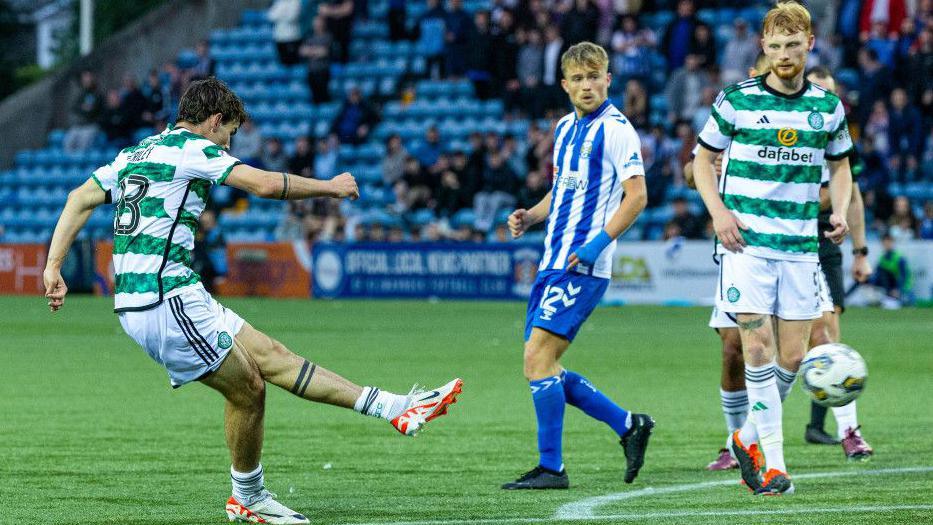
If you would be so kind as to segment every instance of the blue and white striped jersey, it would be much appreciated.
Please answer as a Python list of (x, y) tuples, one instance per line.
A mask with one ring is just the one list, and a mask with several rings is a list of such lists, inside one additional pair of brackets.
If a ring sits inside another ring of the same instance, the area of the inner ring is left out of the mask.
[[(569, 256), (596, 236), (620, 206), (623, 194), (622, 182), (630, 177), (644, 175), (640, 141), (636, 131), (620, 111), (607, 100), (590, 114), (578, 119), (574, 112), (564, 116), (556, 125), (553, 159), (554, 170), (551, 205), (547, 222), (544, 254), (538, 271), (565, 269)], [(612, 257), (616, 244), (613, 240), (600, 255), (594, 267), (578, 264), (573, 271), (602, 278), (611, 277)]]

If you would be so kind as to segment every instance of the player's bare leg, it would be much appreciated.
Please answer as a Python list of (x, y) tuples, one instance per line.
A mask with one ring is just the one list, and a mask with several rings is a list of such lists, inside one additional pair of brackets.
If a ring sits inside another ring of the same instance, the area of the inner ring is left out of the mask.
[(401, 433), (411, 436), (415, 435), (425, 423), (445, 414), (449, 406), (454, 403), (462, 388), (462, 381), (457, 378), (436, 389), (428, 391), (413, 391), (407, 395), (397, 395), (372, 387), (362, 387), (335, 373), (293, 353), (280, 342), (253, 328), (249, 323), (245, 323), (235, 339), (255, 363), (263, 379), (302, 398), (345, 408), (350, 408), (365, 414), (386, 419)]
[(225, 408), (225, 434), (232, 461), (231, 476), (234, 492), (225, 505), (229, 521), (259, 521), (281, 524), (306, 524), (310, 521), (303, 515), (292, 510), (278, 502), (275, 495), (264, 488), (264, 474), (260, 462), (264, 432), (265, 383), (255, 363), (239, 344), (234, 344), (221, 366), (200, 382), (220, 392), (227, 400)]
[[(737, 328), (717, 328), (717, 332), (721, 340), (722, 348), (721, 393), (724, 416), (730, 434), (743, 426), (748, 410), (748, 405), (744, 374), (744, 360), (742, 354), (741, 339)], [(717, 458), (706, 466), (707, 470), (726, 470), (738, 468), (738, 463), (731, 455), (728, 448), (721, 448)]]

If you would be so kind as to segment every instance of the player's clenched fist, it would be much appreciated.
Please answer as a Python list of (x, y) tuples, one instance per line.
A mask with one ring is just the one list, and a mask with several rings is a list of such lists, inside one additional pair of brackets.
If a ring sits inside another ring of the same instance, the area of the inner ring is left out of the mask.
[(518, 238), (524, 233), (528, 226), (528, 211), (525, 209), (518, 209), (513, 211), (508, 218), (508, 227), (513, 238)]
[(50, 311), (55, 312), (63, 306), (64, 298), (68, 289), (59, 271), (47, 267), (43, 274), (43, 279), (46, 291), (45, 294), (48, 300), (48, 304)]
[(359, 190), (355, 179), (349, 172), (344, 172), (330, 180), (337, 198), (349, 198), (352, 200), (356, 200), (359, 196)]

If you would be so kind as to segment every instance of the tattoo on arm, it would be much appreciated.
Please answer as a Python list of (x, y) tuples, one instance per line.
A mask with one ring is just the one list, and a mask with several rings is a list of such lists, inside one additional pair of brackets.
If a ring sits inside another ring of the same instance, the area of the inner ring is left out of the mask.
[(746, 330), (754, 330), (763, 326), (765, 319), (764, 315), (750, 320), (744, 321), (738, 321), (738, 325), (741, 329)]

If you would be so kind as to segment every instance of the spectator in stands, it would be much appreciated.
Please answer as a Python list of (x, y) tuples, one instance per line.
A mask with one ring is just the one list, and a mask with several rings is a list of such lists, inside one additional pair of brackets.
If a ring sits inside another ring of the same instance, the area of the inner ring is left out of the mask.
[(399, 135), (393, 134), (387, 139), (386, 146), (386, 152), (382, 159), (381, 164), (383, 181), (386, 186), (390, 187), (403, 176), (405, 160), (409, 155), (403, 144)]
[(918, 229), (918, 238), (925, 240), (933, 240), (933, 200), (927, 200), (924, 205), (924, 217)]
[(435, 201), (436, 203), (435, 210), (437, 217), (448, 218), (452, 216), (467, 205), (466, 195), (464, 189), (458, 176), (454, 169), (445, 169), (441, 175), (439, 187), (436, 193)]
[(543, 71), (544, 55), (544, 49), (541, 38), (541, 33), (536, 29), (530, 29), (521, 33), (519, 39), (521, 43), (516, 61), (516, 75), (520, 84), (520, 90), (515, 99), (510, 98), (506, 100), (506, 106), (510, 109), (517, 107), (529, 117), (535, 119), (543, 117), (545, 107), (541, 94), (541, 83)]
[(336, 134), (341, 143), (358, 145), (366, 141), (372, 128), (378, 123), (378, 116), (370, 104), (362, 98), (362, 94), (359, 88), (354, 86), (349, 91), (340, 111), (332, 123), (331, 132)]
[(281, 142), (278, 138), (273, 137), (268, 139), (265, 143), (261, 157), (263, 168), (269, 171), (280, 172), (286, 171), (287, 167), (288, 159)]
[(316, 150), (316, 154), (314, 164), (314, 173), (316, 178), (323, 180), (328, 180), (334, 177), (338, 174), (337, 167), (339, 140), (336, 134), (330, 133), (329, 135), (318, 140)]
[(301, 41), (302, 33), (300, 25), (301, 7), (301, 0), (275, 0), (267, 12), (267, 17), (273, 24), (273, 36), (280, 62), (287, 66), (296, 65), (299, 61), (298, 51)]
[(857, 120), (860, 125), (864, 126), (876, 100), (886, 100), (891, 90), (891, 73), (878, 59), (877, 53), (872, 49), (863, 47), (858, 54), (858, 60), (860, 68), (860, 73), (858, 89), (859, 95)]
[(692, 53), (701, 57), (701, 67), (710, 67), (717, 63), (717, 49), (715, 39), (710, 27), (703, 23), (698, 23), (694, 29), (694, 36), (692, 46)]
[(333, 39), (327, 31), (325, 20), (320, 16), (316, 16), (312, 22), (312, 33), (303, 43), (299, 49), (299, 54), (305, 58), (307, 66), (307, 81), (311, 95), (312, 102), (318, 104), (329, 102), (331, 98), (329, 90), (329, 85), (331, 77), (331, 52), (333, 45)]
[(873, 23), (871, 31), (864, 45), (875, 52), (880, 62), (887, 68), (891, 69), (895, 66), (897, 40), (895, 35), (889, 36), (886, 31), (886, 23), (882, 21)]
[(152, 69), (148, 74), (146, 83), (141, 90), (146, 102), (142, 118), (143, 123), (149, 126), (155, 126), (157, 122), (166, 120), (169, 114), (168, 107), (168, 100), (169, 94), (167, 88), (162, 85), (158, 70)]
[[(613, 52), (611, 60), (613, 74), (617, 76), (622, 80), (629, 78), (645, 79), (649, 76), (651, 68), (651, 60), (650, 51), (657, 45), (655, 33), (649, 29), (639, 28), (638, 19), (633, 15), (626, 15), (619, 18), (617, 26), (613, 32), (611, 42), (611, 48)], [(627, 112), (626, 116), (630, 116)]]
[(648, 96), (642, 83), (637, 79), (632, 78), (626, 82), (623, 100), (623, 113), (637, 130), (644, 129), (648, 124)]
[(475, 228), (482, 232), (488, 232), (492, 227), (498, 210), (514, 207), (515, 203), (515, 191), (518, 180), (516, 175), (506, 163), (500, 151), (493, 149), (488, 155), (487, 164), (483, 172), (481, 189), (474, 197), (474, 210), (476, 215)]
[(882, 305), (887, 308), (898, 308), (904, 303), (909, 303), (911, 299), (912, 279), (911, 272), (906, 259), (902, 253), (896, 249), (895, 244), (896, 239), (887, 232), (882, 238), (883, 252), (869, 282), (874, 285), (882, 288), (888, 297), (887, 301), (882, 300)]
[(679, 0), (677, 4), (677, 16), (666, 29), (661, 44), (661, 49), (667, 61), (668, 73), (684, 66), (687, 55), (693, 50), (694, 29), (699, 22), (696, 18), (694, 10), (694, 4), (692, 0)]
[(300, 175), (309, 178), (314, 178), (314, 167), (315, 155), (309, 138), (305, 136), (298, 136), (295, 141), (295, 149), (294, 153), (289, 159), (287, 163), (288, 172)]
[(515, 174), (524, 174), (528, 173), (528, 168), (525, 159), (525, 153), (527, 149), (527, 145), (518, 141), (514, 135), (510, 134), (506, 134), (503, 138), (502, 143), (501, 153), (505, 161)]
[(96, 76), (90, 70), (84, 70), (79, 75), (80, 92), (71, 110), (71, 125), (64, 138), (63, 146), (65, 151), (70, 153), (78, 151), (84, 151), (92, 145), (95, 137), (99, 131), (98, 125), (103, 108), (103, 101), (97, 85)]
[(437, 127), (432, 125), (426, 130), (424, 140), (417, 145), (412, 152), (412, 156), (416, 159), (423, 168), (427, 168), (436, 163), (442, 152), (442, 146), (440, 140), (440, 136)]
[(891, 91), (890, 106), (890, 124), (888, 128), (888, 143), (891, 149), (891, 167), (898, 180), (907, 182), (914, 177), (918, 168), (922, 153), (924, 135), (920, 113), (917, 108), (910, 104), (906, 91), (899, 87)]
[(548, 163), (541, 163), (539, 168), (534, 171), (530, 171), (526, 177), (524, 185), (519, 192), (516, 205), (519, 208), (529, 209), (542, 200), (547, 194), (549, 190), (548, 180), (551, 176), (552, 165)]
[(694, 113), (692, 120), (692, 126), (695, 136), (699, 134), (709, 117), (717, 95), (717, 89), (711, 86), (706, 86), (702, 88), (700, 105)]
[(338, 46), (336, 57), (339, 62), (346, 63), (349, 61), (350, 53), (350, 43), (352, 31), (352, 25), (354, 13), (354, 2), (351, 0), (323, 0), (318, 7), (318, 15), (324, 17), (329, 32)]
[(886, 37), (896, 37), (904, 19), (907, 15), (907, 9), (905, 0), (864, 0), (859, 18), (859, 32), (860, 40), (864, 42), (869, 39), (874, 25), (881, 24), (880, 31)]
[(672, 202), (673, 215), (670, 221), (678, 226), (682, 236), (688, 239), (703, 239), (704, 231), (706, 221), (702, 218), (695, 215), (690, 212), (686, 199), (682, 197), (675, 197)]
[(884, 100), (876, 100), (874, 103), (867, 121), (864, 127), (864, 132), (863, 143), (871, 142), (873, 147), (872, 149), (884, 158), (887, 158), (890, 152), (890, 146), (888, 141), (890, 124), (890, 116)]
[(925, 27), (919, 33), (916, 40), (909, 49), (905, 61), (904, 71), (906, 78), (906, 87), (912, 100), (919, 101), (933, 93), (933, 28)]
[(511, 11), (502, 9), (493, 29), (492, 48), (495, 52), (491, 54), (491, 71), (493, 80), (494, 96), (504, 97), (506, 101), (515, 99), (518, 95), (520, 87), (517, 72), (518, 55), (520, 46), (515, 31), (513, 15)]
[(147, 105), (147, 101), (140, 88), (135, 75), (128, 73), (123, 76), (122, 87), (120, 94), (122, 110), (128, 119), (127, 124), (132, 132), (143, 125), (143, 115), (146, 110)]
[(466, 65), (466, 77), (472, 82), (476, 97), (482, 100), (487, 100), (493, 95), (492, 82), (493, 78), (491, 70), (492, 62), (491, 58), (494, 53), (498, 54), (499, 50), (493, 48), (493, 36), (491, 32), (488, 11), (479, 10), (474, 13), (473, 26), (468, 34), (467, 40), (465, 61)]
[(567, 110), (566, 95), (561, 87), (560, 81), (562, 77), (560, 66), (560, 57), (563, 49), (564, 43), (556, 26), (548, 25), (545, 30), (544, 65), (542, 80), (543, 87), (542, 94), (546, 109), (558, 109)]
[(683, 66), (675, 71), (671, 76), (667, 84), (666, 93), (669, 106), (669, 120), (690, 120), (702, 104), (702, 89), (710, 84), (709, 74), (701, 68), (703, 57), (692, 53), (687, 56)]
[(747, 21), (742, 18), (736, 18), (733, 23), (734, 32), (731, 38), (725, 44), (722, 63), (723, 73), (723, 84), (730, 85), (745, 79), (749, 68), (753, 67), (761, 48), (758, 34), (749, 30)]
[(444, 54), (446, 37), (446, 20), (449, 15), (441, 4), (441, 0), (427, 0), (427, 9), (418, 20), (415, 26), (416, 48), (419, 54), (424, 55), (426, 60), (426, 68), (428, 76), (433, 79), (439, 79), (445, 76)]
[(213, 210), (205, 209), (201, 215), (194, 246), (192, 268), (200, 276), (205, 287), (210, 293), (216, 293), (216, 286), (228, 272), (228, 266), (226, 248), (227, 243), (220, 228), (217, 227), (216, 217)]
[(598, 27), (600, 22), (600, 16), (599, 9), (589, 0), (572, 0), (572, 7), (561, 17), (560, 26), (560, 33), (565, 45), (565, 49), (577, 43), (585, 41), (593, 42), (597, 40)]
[(133, 129), (133, 124), (137, 117), (127, 113), (126, 108), (121, 102), (120, 92), (114, 88), (107, 91), (106, 104), (100, 115), (100, 125), (106, 134), (108, 141), (115, 145), (122, 147), (129, 143)]
[(196, 45), (195, 49), (197, 60), (193, 67), (190, 68), (191, 74), (191, 80), (202, 80), (214, 75), (215, 64), (210, 55), (209, 44), (207, 40), (200, 40)]
[(893, 212), (891, 216), (888, 220), (889, 234), (896, 240), (909, 240), (914, 238), (917, 230), (918, 222), (912, 211), (909, 199), (904, 196), (899, 196), (894, 199)]
[(479, 177), (472, 169), (467, 154), (461, 150), (457, 150), (452, 153), (450, 164), (450, 169), (456, 176), (459, 182), (463, 200), (467, 205), (473, 202), (473, 199), (478, 188), (479, 181)]
[(474, 23), (469, 14), (463, 9), (462, 0), (449, 0), (447, 15), (445, 21), (445, 59), (446, 75), (457, 80), (465, 75), (467, 66), (465, 59), (468, 53), (469, 36), (473, 31)]
[(408, 32), (407, 30), (405, 0), (389, 0), (388, 4), (387, 19), (389, 31), (389, 37), (391, 41), (398, 41), (408, 39)]
[(263, 139), (261, 133), (254, 123), (252, 119), (248, 119), (241, 123), (236, 134), (232, 139), (231, 154), (245, 163), (251, 165), (261, 163), (263, 144)]

